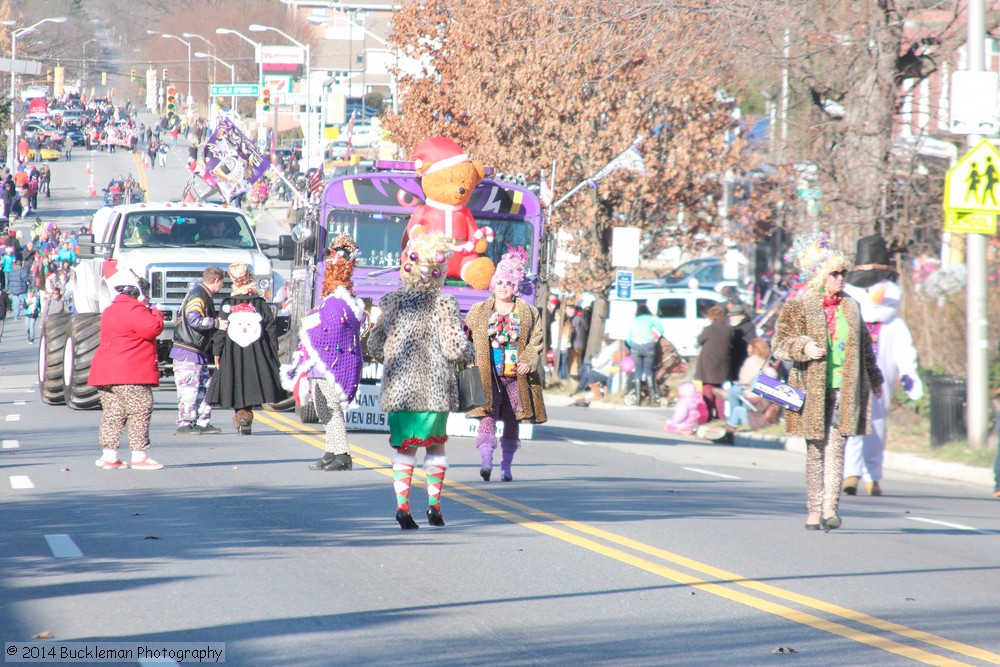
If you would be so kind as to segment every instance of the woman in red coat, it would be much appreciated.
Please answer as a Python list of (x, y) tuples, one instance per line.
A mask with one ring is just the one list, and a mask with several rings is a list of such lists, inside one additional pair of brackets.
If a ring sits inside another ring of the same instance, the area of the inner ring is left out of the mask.
[[(103, 456), (95, 462), (97, 466), (107, 470), (128, 468), (129, 464), (118, 459), (118, 451), (122, 433), (129, 420), (128, 442), (132, 452), (131, 467), (137, 470), (159, 470), (163, 466), (147, 456), (146, 451), (150, 447), (149, 428), (153, 407), (152, 387), (159, 385), (159, 373), (157, 363), (156, 339), (164, 327), (164, 315), (147, 302), (149, 283), (132, 275), (130, 284), (118, 284), (115, 288), (119, 294), (101, 316), (100, 344), (92, 361), (88, 384), (98, 388), (103, 411), (98, 437)], [(109, 282), (123, 275), (120, 271)]]

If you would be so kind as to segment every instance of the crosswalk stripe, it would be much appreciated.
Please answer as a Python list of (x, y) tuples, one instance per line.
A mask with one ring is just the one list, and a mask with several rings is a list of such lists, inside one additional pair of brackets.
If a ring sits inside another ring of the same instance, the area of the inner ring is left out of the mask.
[(49, 534), (43, 536), (55, 558), (79, 558), (83, 556), (82, 552), (70, 537), (66, 534)]
[(14, 489), (30, 489), (35, 487), (28, 476), (16, 475), (9, 476), (11, 487)]

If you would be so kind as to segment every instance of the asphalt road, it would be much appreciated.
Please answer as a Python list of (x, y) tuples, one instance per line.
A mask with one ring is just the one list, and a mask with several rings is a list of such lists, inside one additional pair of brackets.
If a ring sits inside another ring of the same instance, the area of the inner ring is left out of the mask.
[[(395, 522), (388, 444), (383, 434), (352, 433), (355, 470), (342, 473), (311, 472), (306, 467), (322, 450), (322, 433), (287, 414), (261, 413), (250, 437), (236, 437), (224, 413), (214, 420), (227, 430), (219, 436), (174, 437), (175, 398), (170, 387), (156, 390), (151, 455), (168, 466), (159, 472), (96, 469), (98, 413), (43, 405), (38, 398), (34, 347), (25, 344), (19, 322), (8, 321), (0, 345), (0, 634), (5, 642), (22, 642), (47, 632), (45, 642), (224, 642), (230, 665), (777, 665), (1000, 665), (997, 608), (1000, 507), (975, 486), (896, 474), (886, 480), (887, 496), (843, 499), (844, 528), (830, 533), (805, 531), (803, 459), (793, 452), (716, 446), (665, 438), (662, 410), (584, 410), (556, 406), (516, 458), (513, 483), (481, 482), (472, 439), (452, 438), (443, 503), (446, 528), (426, 526), (424, 487), (417, 483), (410, 497), (421, 530), (402, 533)], [(54, 164), (53, 199), (38, 214), (67, 220), (94, 208), (81, 155), (68, 164)], [(170, 196), (169, 188), (184, 181), (182, 147), (166, 169), (145, 174), (154, 196)], [(99, 180), (127, 170), (131, 156), (97, 154), (92, 163)]]

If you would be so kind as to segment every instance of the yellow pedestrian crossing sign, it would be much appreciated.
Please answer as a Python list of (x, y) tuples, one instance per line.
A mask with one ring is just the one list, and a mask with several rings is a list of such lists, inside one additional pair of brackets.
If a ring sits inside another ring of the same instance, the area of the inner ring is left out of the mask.
[(1000, 212), (1000, 150), (989, 141), (984, 139), (956, 163), (947, 173), (944, 190), (945, 231), (964, 233), (995, 234), (997, 229), (996, 217)]
[(989, 140), (984, 140), (959, 160), (957, 164), (949, 170), (946, 177), (944, 203), (944, 209), (1000, 214), (1000, 151)]

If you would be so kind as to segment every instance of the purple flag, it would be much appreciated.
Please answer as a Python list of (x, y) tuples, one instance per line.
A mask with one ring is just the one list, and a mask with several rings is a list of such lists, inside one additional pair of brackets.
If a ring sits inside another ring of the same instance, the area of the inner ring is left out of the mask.
[(206, 143), (205, 156), (205, 179), (218, 187), (226, 202), (231, 201), (239, 195), (250, 191), (252, 184), (259, 180), (270, 166), (270, 161), (261, 153), (253, 142), (227, 117), (221, 117), (215, 130)]

